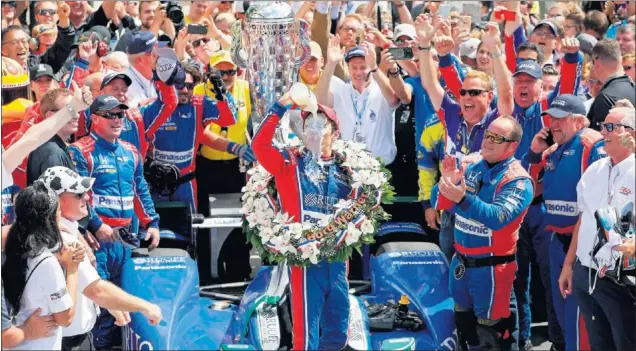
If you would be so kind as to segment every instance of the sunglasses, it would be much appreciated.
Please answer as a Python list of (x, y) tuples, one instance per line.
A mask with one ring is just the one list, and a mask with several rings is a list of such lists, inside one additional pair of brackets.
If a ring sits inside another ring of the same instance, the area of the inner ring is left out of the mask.
[(632, 65), (626, 65), (628, 66), (623, 66), (623, 70), (626, 71), (633, 69), (635, 67)]
[(195, 83), (193, 82), (186, 82), (188, 83), (179, 84), (175, 84), (175, 87), (179, 90), (183, 89), (184, 88), (188, 88), (186, 89), (191, 90), (195, 87)]
[(96, 114), (97, 116), (108, 119), (123, 119), (125, 115), (126, 114), (122, 111), (118, 112), (105, 112), (101, 114)]
[(2, 6), (7, 5), (11, 7), (16, 7), (16, 1), (9, 1), (7, 2), (2, 2)]
[(38, 14), (42, 16), (50, 15), (51, 16), (57, 14), (57, 10), (53, 9), (42, 9), (38, 11)]
[(87, 193), (72, 193), (73, 197), (74, 197), (79, 200), (83, 199), (86, 194)]
[(509, 139), (505, 137), (502, 135), (491, 132), (487, 130), (486, 129), (484, 136), (484, 140), (489, 140), (494, 143), (499, 145), (505, 142), (517, 142), (518, 140)]
[(220, 76), (226, 75), (231, 76), (236, 75), (238, 70), (236, 69), (232, 69), (228, 70), (219, 70), (219, 73), (222, 75)]
[(460, 89), (460, 94), (461, 96), (465, 96), (467, 94), (471, 96), (472, 97), (476, 97), (482, 94), (483, 92), (487, 92), (487, 90), (475, 89)]
[(607, 130), (607, 132), (613, 132), (615, 128), (622, 127), (630, 129), (635, 129), (630, 126), (624, 125), (624, 124), (608, 122), (604, 122), (600, 123), (601, 128)]
[(202, 43), (205, 44), (209, 43), (211, 39), (206, 37), (207, 38), (201, 38), (196, 40), (192, 42), (192, 44), (194, 48), (198, 47), (202, 45)]

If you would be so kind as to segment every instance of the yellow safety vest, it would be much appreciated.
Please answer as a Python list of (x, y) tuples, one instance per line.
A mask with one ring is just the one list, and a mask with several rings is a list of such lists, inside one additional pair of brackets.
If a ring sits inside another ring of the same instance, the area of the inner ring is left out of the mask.
[[(236, 79), (231, 92), (234, 101), (238, 110), (237, 123), (227, 128), (229, 129), (221, 135), (238, 144), (246, 144), (247, 140), (245, 135), (251, 112), (251, 103), (249, 89), (249, 84), (246, 80)], [(226, 152), (216, 150), (206, 145), (202, 145), (201, 150), (201, 155), (206, 158), (212, 160), (234, 160), (236, 156)], [(215, 100), (215, 95), (210, 89), (206, 89), (202, 82), (194, 88), (193, 93), (199, 95), (207, 95)], [(207, 129), (216, 134), (221, 134), (221, 127), (214, 123), (210, 123)]]

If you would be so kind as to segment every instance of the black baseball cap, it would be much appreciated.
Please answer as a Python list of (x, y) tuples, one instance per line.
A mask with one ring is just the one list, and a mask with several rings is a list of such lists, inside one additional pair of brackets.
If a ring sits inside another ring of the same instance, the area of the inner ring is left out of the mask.
[(117, 98), (112, 95), (107, 94), (105, 95), (101, 95), (96, 98), (93, 102), (90, 107), (90, 113), (94, 114), (97, 112), (106, 112), (116, 108), (119, 108), (123, 110), (127, 110), (129, 109), (128, 105), (120, 102)]
[(94, 42), (98, 41), (102, 41), (108, 44), (110, 44), (111, 39), (111, 35), (110, 30), (103, 26), (94, 26), (89, 29), (85, 31), (77, 37), (76, 41), (71, 45), (71, 49), (78, 47), (80, 43), (85, 42), (89, 40), (92, 35)]
[(541, 114), (542, 116), (547, 114), (555, 118), (564, 118), (569, 116), (573, 114), (586, 115), (586, 109), (582, 100), (582, 99), (577, 96), (570, 94), (564, 94), (556, 97), (551, 104), (549, 109), (545, 111)]
[(101, 84), (100, 89), (102, 89), (116, 78), (123, 79), (127, 86), (129, 86), (133, 83), (131, 79), (126, 73), (114, 72), (106, 75), (103, 79)]
[(47, 64), (38, 64), (30, 68), (30, 74), (29, 76), (31, 81), (37, 80), (39, 78), (44, 76), (48, 76), (55, 80), (59, 82), (59, 80), (55, 75), (51, 66)]

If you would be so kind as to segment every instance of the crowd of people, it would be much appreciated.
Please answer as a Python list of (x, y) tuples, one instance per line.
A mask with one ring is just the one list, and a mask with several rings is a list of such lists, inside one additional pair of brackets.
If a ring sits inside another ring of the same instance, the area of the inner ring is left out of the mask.
[[(609, 262), (623, 267), (614, 280), (608, 278), (598, 244), (598, 213), (608, 206), (621, 211), (635, 201), (636, 1), (609, 1), (557, 1), (542, 12), (538, 1), (482, 1), (479, 15), (449, 1), (289, 1), (296, 18), (311, 25), (308, 57), (299, 68), (297, 79), (312, 90), (328, 123), (325, 144), (339, 138), (358, 142), (388, 167), (398, 197), (404, 199), (385, 207), (395, 221), (419, 223), (440, 246), (449, 263), (449, 289), (454, 300), (458, 333), (468, 348), (531, 349), (530, 266), (536, 260), (545, 294), (550, 343), (555, 350), (601, 349), (624, 350), (635, 348), (634, 214), (622, 236), (609, 248)], [(276, 103), (257, 134), (246, 68), (239, 66), (232, 52), (232, 24), (245, 20), (251, 2), (233, 1), (2, 1), (2, 283), (3, 289), (2, 348), (73, 350), (89, 339), (94, 349), (110, 349), (118, 343), (118, 327), (130, 322), (130, 312), (140, 312), (153, 324), (162, 318), (160, 308), (119, 289), (122, 267), (140, 243), (152, 249), (160, 246), (159, 221), (155, 201), (182, 201), (191, 211), (209, 215), (210, 194), (239, 193), (246, 182), (245, 168), (258, 162), (273, 174), (292, 163), (280, 157), (270, 143), (279, 120), (294, 102), (287, 94)], [(249, 278), (249, 252), (239, 228), (228, 266), (248, 265), (248, 269), (228, 269), (234, 280)], [(346, 331), (326, 342), (293, 337), (296, 349), (338, 348), (346, 344)], [(328, 184), (323, 209), (332, 212)], [(319, 335), (317, 322), (308, 333)]]

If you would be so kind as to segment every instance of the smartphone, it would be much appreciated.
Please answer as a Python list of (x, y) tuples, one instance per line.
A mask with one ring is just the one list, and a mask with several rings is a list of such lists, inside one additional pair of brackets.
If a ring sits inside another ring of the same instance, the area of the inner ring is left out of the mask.
[(460, 16), (459, 21), (459, 28), (460, 32), (464, 31), (466, 32), (470, 32), (471, 30), (471, 24), (472, 20), (471, 16)]
[(515, 21), (516, 17), (516, 12), (511, 10), (500, 10), (495, 12), (495, 18), (499, 20), (511, 21)]
[(206, 35), (208, 34), (208, 30), (207, 26), (203, 25), (192, 25), (192, 24), (187, 26), (187, 33), (190, 34), (195, 34)]
[(356, 32), (355, 37), (355, 41), (356, 45), (359, 45), (364, 41), (366, 32), (364, 28), (361, 28)]
[(553, 135), (551, 129), (550, 131), (549, 129), (547, 138), (545, 140), (549, 148), (551, 146), (556, 142), (554, 142)]
[(451, 5), (449, 4), (441, 4), (438, 9), (438, 11), (437, 13), (443, 18), (449, 18), (451, 10)]
[(388, 50), (391, 54), (395, 60), (410, 60), (414, 57), (412, 48), (408, 47), (396, 48), (392, 47), (394, 48), (389, 48)]

